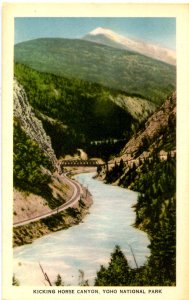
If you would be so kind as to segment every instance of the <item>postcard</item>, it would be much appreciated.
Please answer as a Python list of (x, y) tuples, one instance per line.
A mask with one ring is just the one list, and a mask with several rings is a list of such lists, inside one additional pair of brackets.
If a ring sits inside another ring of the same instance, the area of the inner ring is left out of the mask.
[(54, 299), (106, 299), (110, 297), (125, 299), (165, 299), (187, 299), (189, 292), (187, 284), (188, 275), (186, 231), (188, 211), (187, 190), (188, 110), (188, 27), (189, 5), (179, 4), (42, 4), (28, 4), (4, 4), (3, 11), (3, 187), (3, 299)]

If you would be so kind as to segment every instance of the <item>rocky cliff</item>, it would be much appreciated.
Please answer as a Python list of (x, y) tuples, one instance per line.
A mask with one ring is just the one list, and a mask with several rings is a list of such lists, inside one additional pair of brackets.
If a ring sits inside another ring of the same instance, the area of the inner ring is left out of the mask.
[[(148, 119), (145, 123), (144, 127), (136, 134), (129, 141), (121, 152), (121, 156), (123, 160), (128, 160), (132, 158), (136, 158), (140, 156), (144, 157), (149, 155), (154, 150), (165, 151), (163, 152), (172, 151), (176, 151), (176, 138), (172, 136), (176, 134), (176, 93), (173, 93), (171, 97), (168, 97), (163, 105), (150, 117)], [(170, 136), (172, 139), (169, 146), (168, 144)], [(160, 156), (162, 152), (161, 151)]]
[(29, 104), (26, 93), (22, 86), (14, 78), (14, 166), (13, 170), (14, 186), (14, 223), (18, 223), (24, 220), (36, 217), (37, 216), (49, 212), (53, 209), (63, 204), (70, 199), (73, 193), (73, 187), (60, 175), (59, 164), (51, 144), (51, 140), (44, 129), (41, 121), (37, 118), (31, 105)]
[(50, 160), (51, 161), (53, 166), (59, 171), (59, 166), (53, 148), (52, 150), (51, 139), (46, 133), (42, 125), (42, 122), (36, 117), (34, 112), (33, 109), (29, 103), (27, 99), (27, 96), (23, 88), (18, 82), (15, 78), (14, 80), (14, 116), (19, 119), (22, 128), (26, 133), (32, 140), (36, 141), (39, 146), (44, 152)]
[[(142, 126), (142, 127), (129, 141), (122, 150), (119, 156), (115, 157), (108, 164), (109, 171), (108, 173), (104, 167), (98, 176), (110, 183), (119, 184), (126, 175), (132, 170), (134, 165), (140, 174), (141, 165), (145, 162), (146, 159), (153, 160), (155, 156), (162, 160), (167, 160), (168, 156), (175, 157), (176, 155), (176, 93), (173, 93), (172, 96), (168, 97), (163, 105), (154, 112)], [(118, 166), (121, 160), (123, 164), (123, 169), (119, 170)], [(133, 176), (133, 182), (135, 180)], [(132, 185), (129, 187), (132, 188)]]

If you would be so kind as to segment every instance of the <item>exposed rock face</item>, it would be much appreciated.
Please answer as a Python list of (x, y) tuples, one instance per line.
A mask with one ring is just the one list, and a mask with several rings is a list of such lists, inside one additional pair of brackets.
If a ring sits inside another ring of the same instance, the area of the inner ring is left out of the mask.
[(110, 96), (110, 100), (117, 104), (119, 106), (123, 108), (131, 114), (133, 118), (137, 120), (139, 123), (147, 119), (149, 115), (150, 115), (155, 111), (156, 107), (157, 106), (153, 103), (145, 99), (143, 99), (139, 97), (134, 97), (122, 95), (121, 94), (114, 97)]
[[(115, 161), (119, 163), (121, 158), (122, 160), (132, 167), (133, 161), (137, 166), (140, 160), (151, 157), (152, 153), (155, 149), (159, 149), (159, 157), (166, 160), (168, 153), (167, 149), (165, 152), (164, 147), (166, 143), (166, 137), (169, 136), (174, 135), (176, 131), (176, 91), (171, 96), (167, 98), (161, 107), (157, 108), (155, 112), (149, 117), (145, 123), (143, 128), (138, 131), (128, 142), (122, 150), (118, 156), (109, 161), (109, 168), (113, 168)], [(144, 107), (143, 103), (138, 102), (138, 108), (135, 104), (136, 100), (130, 103), (130, 107), (134, 113), (133, 115), (135, 118), (138, 114), (138, 118), (143, 111), (143, 115), (146, 116), (145, 114), (152, 112), (155, 108), (155, 106), (148, 106), (148, 112), (144, 111)], [(176, 137), (175, 142), (171, 144), (171, 148), (169, 151), (172, 156), (176, 156)], [(120, 97), (120, 103), (124, 108), (124, 103), (128, 103), (126, 99)], [(105, 176), (105, 170), (103, 169), (100, 175), (103, 179)], [(168, 132), (171, 130), (172, 128), (172, 132)], [(172, 136), (172, 142), (174, 139)]]
[[(176, 93), (173, 93), (171, 97), (168, 97), (163, 105), (157, 110), (148, 119), (145, 123), (143, 128), (136, 133), (128, 142), (122, 150), (119, 156), (116, 157), (109, 161), (108, 166), (110, 171), (114, 166), (116, 161), (119, 165), (121, 158), (125, 163), (125, 167), (122, 177), (129, 171), (129, 168), (133, 166), (133, 162), (137, 167), (142, 163), (143, 163), (145, 158), (152, 159), (154, 151), (158, 153), (159, 158), (162, 160), (166, 160), (168, 156), (168, 152), (172, 157), (176, 156)], [(103, 168), (98, 177), (103, 180), (106, 176), (106, 168)], [(120, 178), (115, 178), (114, 183), (118, 184)]]
[(39, 146), (49, 158), (55, 168), (59, 170), (59, 166), (53, 148), (52, 150), (51, 140), (49, 136), (48, 137), (42, 125), (42, 123), (35, 115), (32, 108), (27, 99), (27, 96), (22, 86), (18, 83), (16, 79), (14, 79), (14, 116), (18, 118), (20, 122), (22, 128), (32, 140), (36, 141)]
[[(146, 149), (149, 153), (150, 155), (151, 150), (152, 150), (157, 147), (161, 138), (169, 127), (169, 124), (171, 120), (172, 122), (177, 119), (176, 118), (176, 93), (173, 93), (173, 95), (167, 99), (163, 105), (149, 118), (145, 124), (145, 128), (141, 130), (135, 135), (129, 141), (125, 146), (121, 153), (121, 157), (125, 160), (130, 159), (130, 155), (134, 156), (135, 158), (135, 154), (138, 150), (143, 144), (144, 140), (148, 139), (150, 142)], [(171, 149), (174, 150), (176, 149)]]

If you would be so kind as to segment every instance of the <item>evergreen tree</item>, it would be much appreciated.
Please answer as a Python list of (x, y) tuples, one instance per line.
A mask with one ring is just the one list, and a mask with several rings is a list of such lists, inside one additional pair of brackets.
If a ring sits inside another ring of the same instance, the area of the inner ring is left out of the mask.
[(53, 283), (57, 286), (64, 286), (64, 283), (60, 275), (61, 274), (58, 274), (55, 282)]
[(118, 245), (116, 245), (114, 250), (112, 254), (111, 255), (111, 259), (107, 269), (105, 267), (101, 266), (100, 270), (98, 271), (97, 276), (95, 280), (95, 285), (98, 286), (106, 285), (107, 286), (118, 286), (129, 285), (131, 280), (130, 273), (131, 275), (131, 270), (125, 257), (123, 253)]

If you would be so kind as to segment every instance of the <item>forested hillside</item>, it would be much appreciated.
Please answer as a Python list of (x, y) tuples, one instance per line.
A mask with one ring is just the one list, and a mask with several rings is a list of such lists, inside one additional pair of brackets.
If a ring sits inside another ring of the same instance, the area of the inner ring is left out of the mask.
[[(154, 160), (154, 158), (163, 159), (167, 159), (168, 153), (175, 157), (176, 151), (176, 95), (175, 93), (170, 97), (168, 97), (163, 105), (151, 116), (147, 120), (139, 131), (135, 133), (125, 146), (123, 148), (118, 157), (111, 161), (116, 165), (106, 173), (106, 181), (109, 183), (116, 182), (122, 186), (126, 186), (132, 189), (136, 190), (135, 183), (143, 172), (142, 173), (142, 169), (148, 161)], [(120, 160), (122, 160), (121, 166), (118, 167)], [(125, 162), (125, 165), (122, 163)]]
[[(163, 286), (176, 284), (176, 150), (176, 98), (174, 94), (171, 98), (167, 99), (165, 103), (146, 123), (144, 128), (130, 140), (121, 152), (120, 163), (117, 161), (112, 169), (106, 172), (106, 181), (110, 183), (115, 182), (123, 187), (132, 189), (139, 192), (138, 199), (135, 207), (136, 215), (135, 226), (147, 232), (151, 242), (150, 246), (151, 254), (145, 266), (136, 269), (132, 269), (128, 266), (126, 258), (122, 254), (121, 249), (117, 246), (112, 255), (108, 268), (101, 266), (100, 270), (97, 274), (96, 285), (158, 285)], [(132, 154), (134, 158), (130, 163), (122, 161), (125, 158)], [(119, 283), (116, 279), (119, 274)], [(154, 123), (155, 119), (157, 123), (155, 127)], [(121, 271), (126, 268), (125, 272)]]
[(115, 92), (96, 84), (80, 80), (72, 80), (46, 73), (41, 73), (19, 64), (15, 64), (15, 76), (19, 82), (23, 85), (30, 103), (35, 110), (36, 115), (42, 120), (45, 130), (50, 136), (52, 141), (52, 145), (55, 151), (58, 156), (67, 153), (71, 154), (79, 147), (86, 147), (90, 141), (97, 140), (103, 140), (111, 138), (122, 139), (128, 140), (132, 133), (132, 126), (137, 127), (139, 123), (132, 115), (119, 105), (110, 100), (110, 95), (114, 96)]
[(14, 80), (14, 124), (13, 157), (14, 201), (14, 218), (18, 222), (21, 220), (47, 212), (65, 202), (70, 197), (70, 193), (71, 188), (65, 184), (64, 179), (58, 178), (60, 171), (60, 167), (51, 144), (51, 140), (44, 130), (42, 122), (38, 119), (32, 107), (28, 101), (27, 95), (22, 85), (21, 86), (15, 78)]
[(157, 104), (162, 103), (167, 95), (171, 93), (175, 90), (176, 80), (176, 67), (170, 65), (134, 52), (119, 49), (83, 40), (78, 40), (50, 38), (44, 38), (42, 39), (32, 40), (15, 45), (14, 53), (15, 55), (15, 62), (21, 63), (26, 65), (41, 72), (49, 73), (74, 79), (81, 79), (101, 84), (114, 89), (124, 91), (133, 95), (138, 95)]
[[(85, 36), (85, 39), (41, 38), (22, 42), (14, 46), (14, 88), (13, 92), (14, 102), (13, 180), (14, 186), (13, 211), (14, 233), (13, 237), (15, 246), (22, 245), (42, 236), (77, 224), (82, 221), (92, 203), (93, 195), (95, 202), (95, 212), (91, 211), (92, 220), (82, 224), (78, 231), (70, 231), (67, 236), (61, 235), (48, 239), (48, 244), (57, 249), (51, 253), (47, 253), (46, 240), (36, 249), (37, 256), (33, 259), (33, 246), (30, 253), (22, 249), (16, 262), (16, 268), (20, 277), (22, 267), (33, 269), (36, 257), (40, 258), (46, 270), (53, 270), (50, 279), (59, 268), (70, 281), (75, 280), (74, 269), (78, 266), (87, 270), (91, 280), (98, 264), (107, 262), (107, 253), (111, 253), (109, 264), (100, 266), (94, 282), (95, 286), (176, 286), (176, 91), (176, 79), (175, 52), (146, 42), (127, 41), (129, 47), (122, 49), (114, 43), (121, 38), (107, 29), (103, 29), (105, 36)], [(135, 267), (130, 266), (118, 243), (131, 250)], [(96, 175), (88, 173), (91, 166), (87, 160), (92, 158), (97, 170)], [(89, 281), (84, 279), (84, 271), (80, 270), (80, 286), (88, 285)], [(60, 274), (57, 275), (57, 285), (63, 284)], [(72, 162), (70, 167), (64, 160), (69, 158)], [(80, 155), (80, 161), (77, 167), (75, 161)], [(91, 261), (91, 253), (96, 245), (93, 258)], [(107, 40), (107, 32), (111, 33), (111, 39)], [(136, 233), (143, 235), (140, 240)], [(134, 231), (131, 225), (139, 229)], [(99, 256), (98, 249), (103, 249)], [(17, 284), (15, 276), (13, 283)], [(110, 187), (105, 184), (116, 185)], [(133, 230), (129, 233), (128, 228)]]
[(53, 167), (51, 163), (48, 158), (44, 154), (44, 153), (39, 147), (36, 142), (32, 141), (21, 128), (19, 120), (15, 119), (14, 122), (14, 174), (14, 186), (19, 189), (25, 191), (39, 195), (43, 197), (48, 201), (50, 206), (52, 207), (56, 206), (56, 202), (54, 203), (51, 190), (48, 184), (51, 182), (51, 178), (50, 174), (42, 172), (42, 167), (49, 170), (49, 171), (53, 171)]
[(112, 286), (118, 285), (145, 286), (171, 286), (176, 284), (176, 163), (175, 159), (169, 156), (167, 160), (161, 162), (161, 161), (157, 159), (144, 164), (135, 187), (139, 194), (137, 203), (135, 207), (136, 217), (135, 226), (148, 233), (151, 242), (149, 247), (152, 252), (145, 265), (139, 268), (132, 269), (128, 264), (126, 258), (118, 246), (111, 255), (111, 260), (107, 268), (102, 265), (97, 275), (95, 285)]

